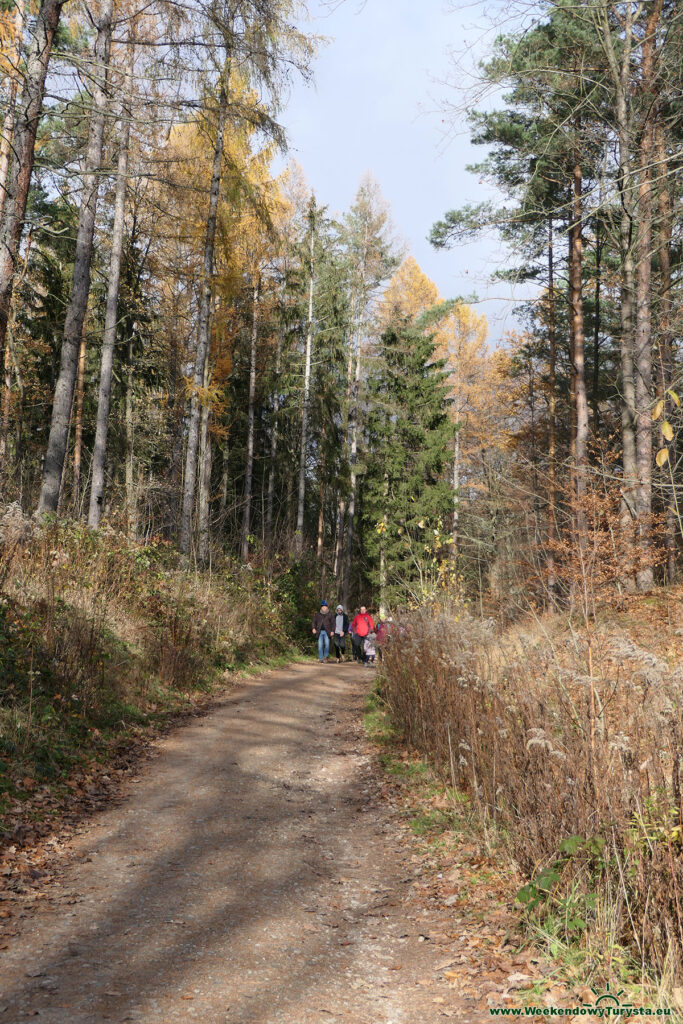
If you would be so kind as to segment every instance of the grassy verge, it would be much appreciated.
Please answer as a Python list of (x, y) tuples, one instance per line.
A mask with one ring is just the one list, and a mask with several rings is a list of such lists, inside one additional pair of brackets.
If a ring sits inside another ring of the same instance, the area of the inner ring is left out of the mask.
[(206, 705), (233, 674), (283, 664), (300, 656), (302, 610), (313, 603), (302, 572), (291, 566), (271, 567), (260, 574), (227, 564), (207, 574), (181, 569), (175, 554), (166, 544), (132, 545), (119, 536), (99, 533), (54, 519), (39, 527), (21, 520), (13, 535), (6, 529), (0, 540), (0, 846), (25, 844), (49, 830), (50, 822), (73, 798), (90, 789), (123, 754), (179, 717)]
[[(454, 929), (460, 935), (465, 927), (481, 933), (489, 965), (495, 957), (505, 970), (520, 970), (518, 987), (491, 997), (490, 1004), (511, 1007), (565, 1008), (595, 1002), (596, 994), (619, 992), (619, 1001), (636, 1009), (667, 1009), (666, 1020), (681, 1021), (681, 993), (670, 976), (658, 979), (653, 971), (646, 970), (627, 940), (605, 946), (598, 945), (595, 931), (588, 930), (584, 917), (605, 913), (605, 905), (578, 883), (562, 894), (556, 886), (543, 888), (543, 878), (531, 882), (511, 856), (506, 828), (480, 816), (481, 804), (465, 787), (453, 786), (450, 767), (408, 744), (406, 734), (386, 699), (387, 680), (380, 677), (366, 704), (364, 730), (377, 747), (377, 756), (422, 855), (425, 883), (432, 897), (441, 889), (441, 900), (452, 907)], [(444, 889), (448, 878), (457, 884)]]

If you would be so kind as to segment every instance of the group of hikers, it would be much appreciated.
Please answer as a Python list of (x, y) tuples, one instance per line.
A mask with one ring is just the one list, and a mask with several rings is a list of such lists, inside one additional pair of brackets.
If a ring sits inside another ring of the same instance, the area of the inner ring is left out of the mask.
[(335, 612), (331, 611), (326, 601), (322, 601), (319, 610), (314, 616), (312, 622), (312, 635), (317, 638), (319, 662), (328, 662), (332, 644), (338, 664), (346, 659), (346, 638), (350, 636), (353, 661), (369, 666), (373, 665), (377, 656), (381, 657), (383, 644), (391, 631), (393, 621), (391, 617), (376, 624), (365, 605), (355, 609), (351, 622), (342, 605), (338, 605)]

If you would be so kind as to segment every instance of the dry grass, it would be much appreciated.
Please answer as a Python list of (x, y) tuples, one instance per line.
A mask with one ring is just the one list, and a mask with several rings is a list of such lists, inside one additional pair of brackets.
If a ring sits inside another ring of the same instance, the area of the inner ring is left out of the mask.
[(202, 574), (181, 569), (175, 554), (166, 544), (138, 546), (113, 533), (94, 533), (82, 525), (53, 520), (36, 526), (14, 506), (0, 514), (0, 816), (9, 799), (22, 792), (22, 779), (59, 779), (84, 756), (102, 756), (129, 728), (164, 719), (184, 706), (193, 692), (207, 689), (227, 671), (292, 653), (294, 612), (286, 588), (226, 565), (218, 573)]
[(500, 633), (494, 623), (446, 614), (416, 616), (386, 651), (383, 690), (393, 719), (411, 745), (427, 753), (468, 797), (487, 841), (499, 843), (530, 882), (520, 895), (543, 928), (550, 924), (562, 940), (589, 944), (608, 960), (617, 948), (628, 947), (641, 964), (680, 981), (683, 974), (683, 804), (681, 796), (681, 738), (683, 734), (683, 668), (679, 668), (681, 642), (674, 625), (680, 620), (680, 593), (670, 614), (671, 597), (633, 603), (620, 613), (604, 612), (596, 625), (584, 629), (557, 618)]

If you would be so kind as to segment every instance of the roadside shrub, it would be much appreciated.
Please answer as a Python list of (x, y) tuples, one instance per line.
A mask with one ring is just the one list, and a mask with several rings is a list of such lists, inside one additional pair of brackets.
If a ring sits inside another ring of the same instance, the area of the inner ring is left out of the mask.
[[(83, 525), (47, 516), (39, 525), (13, 506), (0, 515), (0, 815), (3, 793), (21, 792), (21, 779), (27, 776), (48, 777), (66, 772), (79, 759), (93, 754), (135, 723), (176, 712), (193, 692), (208, 689), (224, 672), (292, 651), (298, 611), (286, 566), (271, 569), (267, 577), (227, 562), (209, 574), (180, 568), (176, 552), (166, 543), (130, 544), (124, 536), (107, 530), (94, 532)], [(280, 579), (284, 579), (284, 599), (279, 596)]]

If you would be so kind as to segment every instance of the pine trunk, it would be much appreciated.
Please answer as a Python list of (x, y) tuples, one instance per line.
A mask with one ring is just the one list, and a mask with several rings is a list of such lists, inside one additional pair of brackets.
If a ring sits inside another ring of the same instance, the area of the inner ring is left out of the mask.
[(113, 0), (105, 0), (101, 10), (93, 56), (92, 79), (93, 106), (90, 119), (82, 197), (79, 216), (71, 298), (67, 309), (61, 353), (60, 371), (54, 395), (51, 426), (45, 458), (39, 508), (40, 512), (56, 511), (58, 505), (60, 484), (67, 449), (69, 424), (77, 371), (79, 351), (89, 292), (95, 221), (102, 158), (107, 96), (107, 81), (113, 17)]

